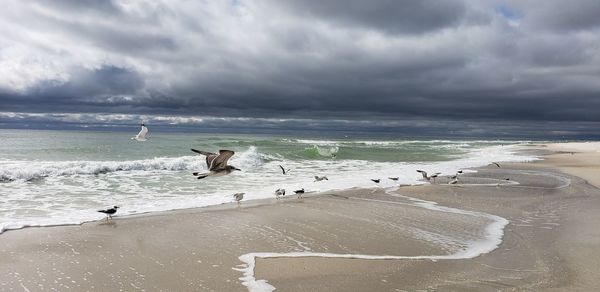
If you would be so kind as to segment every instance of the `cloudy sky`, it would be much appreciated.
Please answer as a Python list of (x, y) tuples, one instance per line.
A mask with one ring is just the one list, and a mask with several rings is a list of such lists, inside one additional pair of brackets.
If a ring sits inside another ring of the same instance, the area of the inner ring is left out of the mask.
[(58, 0), (52, 1), (5, 0), (0, 11), (0, 127), (47, 123), (89, 125), (138, 123), (142, 119), (156, 123), (213, 126), (226, 123), (230, 127), (253, 124), (267, 127), (397, 129), (462, 128), (477, 134), (488, 130), (541, 129), (549, 133), (593, 135), (600, 123), (600, 0), (508, 0), (504, 1), (458, 0), (370, 0), (229, 0), (193, 1), (189, 0), (133, 1)]

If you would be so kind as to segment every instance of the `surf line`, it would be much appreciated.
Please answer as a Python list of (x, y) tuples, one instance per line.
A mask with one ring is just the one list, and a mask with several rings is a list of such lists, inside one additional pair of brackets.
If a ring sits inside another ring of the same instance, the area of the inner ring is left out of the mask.
[[(394, 255), (341, 254), (314, 252), (297, 252), (279, 253), (261, 252), (242, 254), (238, 259), (244, 263), (239, 265), (234, 270), (242, 272), (243, 276), (239, 278), (244, 286), (251, 292), (262, 292), (275, 290), (276, 288), (263, 279), (256, 279), (254, 273), (257, 258), (294, 258), (311, 257), (334, 258), (375, 260), (433, 260), (431, 261), (444, 260), (469, 259), (490, 252), (494, 250), (501, 244), (504, 233), (504, 228), (510, 222), (506, 219), (499, 216), (481, 212), (465, 210), (449, 207), (441, 206), (434, 202), (401, 195), (393, 193), (399, 188), (395, 187), (384, 191), (390, 196), (403, 198), (412, 201), (415, 206), (430, 210), (486, 218), (493, 221), (485, 227), (485, 234), (481, 240), (467, 242), (467, 247), (451, 254), (445, 255), (398, 256)], [(400, 202), (386, 201), (386, 203), (398, 203)]]

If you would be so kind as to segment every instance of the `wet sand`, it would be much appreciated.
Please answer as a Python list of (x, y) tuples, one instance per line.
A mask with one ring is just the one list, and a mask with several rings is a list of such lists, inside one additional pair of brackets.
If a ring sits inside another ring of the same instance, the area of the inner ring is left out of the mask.
[[(381, 190), (358, 189), (310, 196), (300, 199), (269, 200), (188, 210), (134, 218), (116, 218), (110, 222), (96, 222), (77, 226), (34, 228), (6, 232), (0, 236), (0, 290), (33, 291), (44, 290), (163, 291), (247, 291), (240, 278), (244, 273), (232, 268), (244, 268), (238, 256), (253, 252), (320, 252), (340, 254), (391, 255), (410, 256), (451, 254), (462, 248), (460, 239), (479, 238), (485, 235), (490, 219), (426, 209), (415, 205), (405, 198), (391, 195)], [(598, 166), (587, 166), (584, 150), (574, 154), (561, 153), (548, 156), (542, 162), (485, 167), (464, 177), (458, 186), (442, 184), (399, 188), (396, 194), (436, 202), (443, 206), (498, 215), (511, 221), (504, 229), (503, 241), (496, 250), (471, 259), (433, 260), (371, 260), (309, 257), (257, 259), (254, 275), (282, 291), (412, 291), (417, 290), (472, 291), (523, 290), (590, 291), (600, 287), (597, 272), (600, 268), (600, 190), (582, 179), (561, 172), (576, 174), (584, 167), (586, 172), (595, 171), (597, 176), (587, 176), (586, 181), (598, 185)], [(520, 185), (504, 184), (506, 177)], [(573, 155), (581, 160), (570, 162)], [(549, 146), (540, 148), (555, 151)]]

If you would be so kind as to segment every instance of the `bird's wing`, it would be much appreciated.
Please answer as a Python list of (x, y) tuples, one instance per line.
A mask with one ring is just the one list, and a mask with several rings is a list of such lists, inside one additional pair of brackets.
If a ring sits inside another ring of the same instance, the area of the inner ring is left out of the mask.
[(422, 170), (418, 170), (416, 171), (422, 174), (423, 178), (427, 178), (427, 172)]
[(139, 133), (138, 132), (138, 137), (144, 139), (146, 135), (148, 132), (148, 128), (144, 126), (142, 126), (142, 127)]
[(224, 169), (227, 165), (228, 160), (233, 156), (235, 152), (230, 150), (220, 150), (218, 155), (213, 159), (210, 165), (209, 170)]
[(278, 166), (281, 168), (283, 174), (286, 174), (286, 172), (283, 166), (281, 165)]
[(191, 151), (192, 151), (199, 154), (207, 156), (206, 157), (206, 163), (208, 168), (210, 169), (211, 164), (213, 161), (218, 155), (214, 153), (210, 152), (202, 151), (194, 149), (191, 149)]

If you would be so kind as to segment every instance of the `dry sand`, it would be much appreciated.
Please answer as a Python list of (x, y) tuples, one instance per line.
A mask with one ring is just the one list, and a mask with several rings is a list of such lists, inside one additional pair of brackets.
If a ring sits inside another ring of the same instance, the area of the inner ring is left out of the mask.
[[(134, 218), (116, 218), (111, 222), (97, 222), (76, 226), (24, 229), (0, 234), (0, 290), (33, 291), (43, 290), (108, 291), (246, 291), (240, 280), (242, 273), (233, 268), (243, 263), (237, 257), (248, 252), (318, 252), (381, 255), (442, 255), (454, 252), (461, 245), (450, 240), (440, 244), (432, 234), (475, 238), (484, 234), (488, 219), (429, 210), (411, 204), (405, 199), (392, 196), (380, 190), (350, 190), (339, 193), (310, 196), (301, 200), (293, 198), (242, 203), (241, 207), (230, 205), (188, 210)], [(450, 260), (372, 260), (317, 258), (284, 258), (257, 259), (255, 278), (266, 280), (280, 291), (413, 291), (418, 290), (473, 291), (521, 290), (594, 291), (600, 288), (600, 228), (600, 190), (589, 183), (600, 185), (595, 149), (567, 151), (550, 145), (543, 149), (568, 152), (550, 155), (542, 162), (487, 167), (465, 177), (458, 186), (436, 185), (399, 188), (398, 194), (437, 202), (441, 205), (498, 215), (511, 221), (505, 228), (503, 241), (497, 249), (472, 259)], [(521, 185), (473, 186), (468, 184), (505, 180), (518, 181)], [(575, 174), (590, 173), (584, 180), (560, 172)]]

